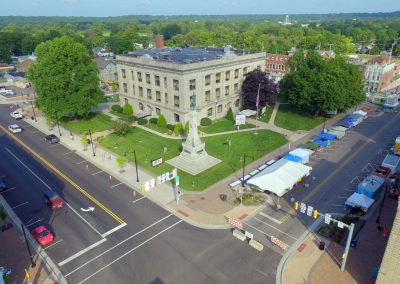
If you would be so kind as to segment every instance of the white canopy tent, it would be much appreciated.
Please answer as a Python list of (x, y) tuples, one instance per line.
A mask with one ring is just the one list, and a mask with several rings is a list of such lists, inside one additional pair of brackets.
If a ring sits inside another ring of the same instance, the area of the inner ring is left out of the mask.
[(349, 129), (347, 128), (342, 126), (336, 125), (338, 126), (334, 126), (329, 129), (331, 129), (336, 131), (340, 131), (345, 132)]
[(304, 164), (309, 163), (309, 158), (313, 152), (312, 150), (300, 148), (297, 148), (292, 151), (288, 153), (290, 154), (301, 158), (301, 163)]
[(281, 159), (276, 162), (270, 166), (266, 168), (259, 173), (252, 177), (246, 183), (257, 187), (261, 191), (268, 191), (274, 193), (279, 197), (283, 196), (286, 193), (293, 188), (293, 187), (299, 180), (305, 176), (308, 176), (312, 168), (308, 166), (298, 163), (283, 159)]
[(353, 207), (360, 207), (365, 211), (367, 211), (369, 207), (373, 204), (375, 200), (370, 198), (367, 196), (363, 194), (360, 194), (355, 192), (346, 200), (345, 205)]
[(340, 131), (332, 129), (328, 129), (328, 133), (336, 136), (338, 140), (339, 139), (340, 139), (344, 137), (345, 136), (345, 132), (344, 131)]

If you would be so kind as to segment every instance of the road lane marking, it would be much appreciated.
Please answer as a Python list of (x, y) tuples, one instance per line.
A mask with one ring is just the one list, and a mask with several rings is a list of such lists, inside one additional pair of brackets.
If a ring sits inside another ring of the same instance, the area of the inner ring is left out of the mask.
[(14, 209), (15, 209), (21, 206), (28, 204), (30, 202), (26, 202), (22, 203), (11, 208)]
[(110, 210), (104, 205), (90, 194), (73, 181), (54, 166), (40, 155), (32, 149), (26, 144), (5, 128), (1, 125), (0, 124), (0, 129), (7, 133), (10, 137), (16, 141), (22, 146), (30, 153), (33, 155), (40, 161), (46, 165), (52, 170), (56, 173), (63, 178), (84, 195), (98, 206), (118, 222), (122, 224), (123, 223), (125, 223), (122, 219)]
[(291, 238), (296, 241), (298, 239), (294, 237), (275, 227), (265, 222), (264, 222), (256, 217), (253, 219), (255, 219), (264, 224), (281, 233)]
[(75, 259), (81, 255), (92, 249), (96, 247), (107, 240), (108, 239), (104, 238), (86, 248), (78, 252), (64, 260), (57, 264), (60, 266), (62, 266), (71, 261)]
[(71, 152), (67, 152), (62, 155), (64, 156), (74, 153), (73, 151), (69, 151)]
[(96, 172), (92, 174), (92, 176), (96, 175), (105, 171), (102, 170), (97, 172)]
[(88, 162), (89, 161), (84, 160), (80, 162), (75, 163), (78, 165), (81, 164)]
[[(312, 191), (304, 197), (301, 201), (301, 202), (305, 202), (312, 198), (315, 194), (319, 192), (325, 184), (329, 181), (341, 170), (346, 166), (347, 166), (352, 159), (361, 151), (368, 145), (374, 141), (373, 139), (377, 137), (383, 132), (394, 119), (398, 117), (398, 114), (394, 115), (396, 116), (392, 116), (388, 123), (383, 127), (381, 127), (379, 131), (378, 131), (369, 139), (365, 141), (363, 145), (359, 147), (348, 156), (346, 160), (342, 163), (327, 177)], [(294, 215), (297, 211), (292, 208), (286, 215), (281, 218), (282, 223), (288, 220), (290, 216)]]
[(55, 242), (48, 246), (43, 249), (46, 250), (51, 247), (63, 241), (61, 238), (60, 240), (59, 240), (56, 242)]
[(271, 220), (272, 221), (280, 225), (281, 225), (281, 222), (278, 220), (268, 215), (261, 211), (260, 213), (259, 211), (259, 215), (260, 215)]
[(37, 131), (30, 131), (31, 134), (35, 134), (41, 132), (39, 131), (35, 130)]
[(132, 203), (135, 203), (145, 198), (144, 196), (141, 197), (133, 201)]
[(86, 278), (79, 282), (79, 284), (85, 282), (89, 279), (91, 278), (113, 264), (132, 252), (149, 242), (160, 235), (169, 230), (183, 221), (184, 220), (180, 220), (158, 233), (153, 236), (135, 247), (128, 251), (103, 267), (92, 274), (90, 275)]
[(117, 184), (111, 186), (110, 188), (113, 188), (118, 186), (124, 183), (121, 182)]
[[(6, 147), (6, 151), (8, 152), (20, 163), (32, 174), (41, 182), (45, 185), (48, 189), (53, 191), (53, 189), (45, 182), (35, 173), (26, 165), (10, 150)], [(64, 201), (65, 204), (76, 214), (90, 227), (98, 234), (101, 236), (100, 232), (99, 232), (86, 220), (75, 210), (66, 202)]]
[(140, 231), (129, 237), (117, 244), (98, 255), (94, 257), (90, 260), (73, 270), (66, 274), (65, 277), (67, 277), (72, 274), (79, 270), (93, 261), (109, 252), (110, 251), (126, 242), (152, 227), (161, 222), (169, 217), (173, 215), (174, 214), (169, 214), (161, 219), (146, 227)]
[(2, 191), (2, 193), (6, 193), (7, 192), (15, 189), (17, 187), (12, 187), (10, 188), (5, 189), (7, 190)]
[(257, 231), (265, 235), (269, 238), (270, 238), (272, 237), (265, 232), (261, 230), (260, 230), (257, 228), (249, 224), (245, 224), (245, 225), (250, 227), (251, 228), (252, 228)]
[(114, 228), (110, 230), (105, 233), (102, 234), (103, 239), (104, 238), (109, 235), (113, 233), (118, 230), (127, 225), (128, 224), (124, 223), (122, 224), (121, 224)]

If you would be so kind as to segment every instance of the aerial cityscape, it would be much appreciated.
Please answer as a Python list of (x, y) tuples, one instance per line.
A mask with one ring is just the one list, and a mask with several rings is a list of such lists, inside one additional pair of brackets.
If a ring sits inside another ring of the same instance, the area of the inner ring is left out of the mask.
[(295, 1), (204, 1), (116, 0), (112, 2), (87, 0), (23, 0), (3, 3), (0, 18), (0, 283), (146, 283), (150, 284), (225, 283), (275, 283), (279, 284), (318, 283), (399, 283), (400, 208), (398, 203), (400, 187), (400, 3), (396, 1), (339, 1), (322, 3), (313, 0)]

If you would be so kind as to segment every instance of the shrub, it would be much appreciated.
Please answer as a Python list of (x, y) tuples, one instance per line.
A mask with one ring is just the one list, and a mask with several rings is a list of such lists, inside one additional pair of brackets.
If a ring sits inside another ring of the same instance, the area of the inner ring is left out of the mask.
[(181, 133), (182, 127), (183, 129), (182, 123), (177, 123), (174, 128), (174, 132), (177, 136), (178, 135)]
[(160, 114), (157, 121), (158, 126), (162, 127), (166, 127), (167, 126), (167, 122), (165, 117), (163, 116), (165, 115)]
[(167, 134), (170, 135), (174, 134), (173, 133), (173, 131), (172, 130), (168, 130)]
[(119, 156), (116, 158), (116, 162), (117, 164), (120, 168), (120, 171), (121, 173), (126, 165), (126, 158), (121, 156)]
[(115, 123), (114, 127), (114, 131), (117, 135), (121, 137), (126, 135), (128, 133), (129, 129), (129, 124), (125, 122), (119, 121)]
[(226, 119), (229, 120), (234, 121), (233, 112), (231, 107), (230, 106), (227, 112)]
[(111, 106), (112, 111), (119, 112), (117, 111), (121, 108), (120, 105), (116, 104)]
[(184, 130), (186, 135), (188, 135), (189, 131), (189, 122), (188, 120), (185, 124)]
[(127, 115), (128, 116), (134, 115), (133, 114), (133, 110), (132, 106), (128, 103), (125, 103), (123, 109), (123, 114)]
[(208, 117), (205, 117), (201, 119), (200, 124), (202, 126), (208, 126), (212, 124), (211, 118), (210, 120)]
[(85, 134), (81, 136), (81, 142), (84, 147), (84, 149), (88, 149), (87, 148), (89, 144), (89, 140), (86, 134)]
[(151, 118), (150, 118), (149, 122), (153, 124), (158, 124), (158, 119), (154, 117), (153, 117)]
[(145, 118), (143, 118), (139, 120), (138, 123), (140, 125), (144, 125), (148, 123), (148, 120)]
[(171, 124), (167, 124), (167, 126), (166, 126), (168, 130), (174, 131), (174, 128), (175, 126)]

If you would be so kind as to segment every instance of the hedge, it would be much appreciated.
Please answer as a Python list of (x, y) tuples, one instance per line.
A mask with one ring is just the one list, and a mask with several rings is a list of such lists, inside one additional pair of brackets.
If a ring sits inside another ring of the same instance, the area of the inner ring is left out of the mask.
[(200, 124), (202, 126), (208, 126), (212, 124), (211, 118), (210, 120), (208, 117), (205, 117), (201, 119)]
[(139, 120), (138, 123), (140, 125), (144, 125), (148, 123), (148, 120), (145, 118), (143, 118)]

